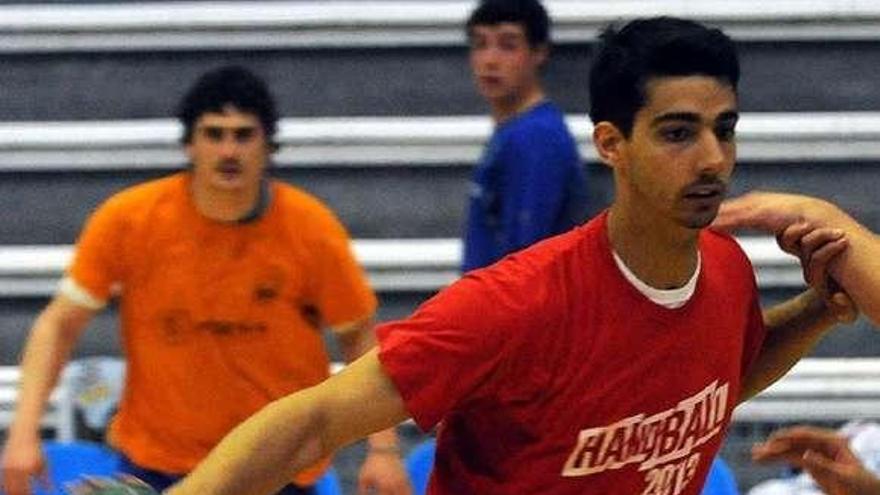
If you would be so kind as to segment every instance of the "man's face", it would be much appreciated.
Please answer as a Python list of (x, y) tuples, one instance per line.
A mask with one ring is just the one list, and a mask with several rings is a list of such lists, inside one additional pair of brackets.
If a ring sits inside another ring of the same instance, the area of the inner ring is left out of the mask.
[(203, 187), (221, 191), (246, 191), (258, 184), (264, 172), (270, 153), (270, 148), (263, 128), (256, 115), (239, 111), (233, 107), (225, 107), (222, 113), (207, 112), (201, 115), (195, 122), (190, 142), (186, 145), (185, 150), (193, 166), (194, 182)]
[(545, 59), (547, 54), (546, 46), (530, 47), (523, 25), (515, 23), (500, 23), (495, 25), (474, 25), (470, 31), (470, 64), (476, 85), (481, 95), (489, 101), (514, 101), (524, 97), (527, 93), (538, 81), (538, 69)]
[(681, 226), (694, 229), (707, 226), (714, 218), (725, 195), (736, 157), (735, 128), (738, 118), (735, 93), (732, 87), (715, 78), (704, 76), (687, 76), (683, 77), (660, 77), (649, 80), (646, 86), (646, 104), (636, 114), (630, 139), (624, 139), (622, 156), (625, 164), (622, 170), (623, 185), (635, 211), (657, 211)]

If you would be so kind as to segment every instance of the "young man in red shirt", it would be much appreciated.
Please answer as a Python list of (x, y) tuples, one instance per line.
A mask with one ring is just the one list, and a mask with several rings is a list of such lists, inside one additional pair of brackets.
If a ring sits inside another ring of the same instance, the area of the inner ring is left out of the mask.
[[(426, 430), (439, 424), (436, 458), (429, 494), (592, 494), (697, 495), (736, 406), (777, 379), (850, 308), (831, 308), (812, 290), (762, 314), (751, 264), (731, 237), (704, 229), (715, 218), (734, 166), (739, 66), (732, 41), (721, 32), (680, 18), (650, 18), (605, 31), (591, 76), (593, 139), (602, 161), (614, 170), (616, 196), (611, 208), (585, 225), (539, 243), (485, 269), (474, 271), (420, 307), (410, 318), (379, 327), (379, 345), (340, 374), (318, 386), (277, 401), (238, 427), (194, 472), (168, 494), (258, 494), (271, 492), (301, 467), (350, 442), (410, 417)], [(835, 233), (825, 232), (823, 239), (832, 251), (844, 249)]]

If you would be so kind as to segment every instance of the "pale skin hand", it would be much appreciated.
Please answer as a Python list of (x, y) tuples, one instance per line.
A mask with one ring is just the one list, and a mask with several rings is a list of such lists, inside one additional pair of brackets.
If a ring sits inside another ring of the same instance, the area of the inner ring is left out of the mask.
[(853, 220), (831, 203), (820, 199), (806, 196), (784, 193), (762, 192), (758, 191), (725, 201), (721, 206), (712, 227), (721, 230), (730, 231), (746, 228), (769, 232), (778, 233), (795, 223), (809, 223), (819, 227), (842, 227)]
[(753, 447), (752, 456), (756, 462), (785, 462), (806, 470), (827, 495), (875, 495), (880, 493), (880, 480), (874, 474), (867, 470), (849, 448), (845, 439), (832, 430), (802, 426), (775, 431), (764, 443), (757, 444)]
[(852, 323), (858, 317), (858, 311), (850, 297), (843, 291), (829, 273), (831, 263), (848, 248), (848, 242), (842, 229), (818, 228), (806, 223), (795, 223), (783, 230), (777, 237), (778, 243), (783, 250), (798, 257), (801, 262), (805, 281), (813, 288), (824, 301), (839, 323)]
[[(749, 228), (770, 232), (779, 236), (786, 250), (784, 238), (786, 230), (798, 224), (805, 224), (814, 229), (838, 229), (844, 232), (847, 248), (827, 262), (827, 271), (831, 278), (850, 297), (861, 311), (876, 324), (880, 323), (880, 270), (880, 238), (856, 221), (844, 211), (827, 201), (806, 196), (782, 193), (754, 192), (725, 202), (721, 207), (718, 217), (712, 226), (717, 229), (730, 231), (742, 228)], [(805, 266), (808, 277), (812, 269)]]
[(378, 450), (374, 452), (368, 451), (366, 458), (361, 468), (358, 480), (358, 495), (367, 495), (373, 493), (387, 495), (410, 495), (412, 491), (407, 474), (399, 453), (395, 452)]
[(32, 479), (44, 487), (49, 488), (49, 480), (47, 468), (40, 444), (40, 438), (36, 435), (23, 434), (11, 435), (7, 440), (2, 457), (2, 480), (5, 492), (11, 495), (26, 494), (31, 494), (30, 483)]

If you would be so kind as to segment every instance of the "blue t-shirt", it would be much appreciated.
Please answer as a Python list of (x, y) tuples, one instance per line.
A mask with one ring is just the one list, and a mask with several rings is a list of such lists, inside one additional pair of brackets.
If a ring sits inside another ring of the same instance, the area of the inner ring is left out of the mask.
[(473, 175), (465, 236), (463, 264), (462, 268), (464, 272), (491, 264), (508, 254), (528, 246), (541, 239), (567, 231), (584, 220), (587, 212), (587, 198), (585, 172), (574, 139), (566, 126), (562, 112), (551, 102), (543, 102), (503, 123), (496, 128)]

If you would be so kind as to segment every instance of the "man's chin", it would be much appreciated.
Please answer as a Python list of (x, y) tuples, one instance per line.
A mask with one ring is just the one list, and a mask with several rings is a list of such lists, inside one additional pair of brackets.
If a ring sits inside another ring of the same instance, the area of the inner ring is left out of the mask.
[(708, 227), (714, 220), (717, 215), (717, 208), (710, 213), (707, 213), (703, 215), (698, 215), (692, 216), (686, 219), (683, 223), (685, 227), (690, 229), (699, 230)]
[(246, 182), (243, 177), (216, 177), (211, 181), (211, 185), (215, 190), (227, 192), (233, 192), (247, 189), (246, 188)]

